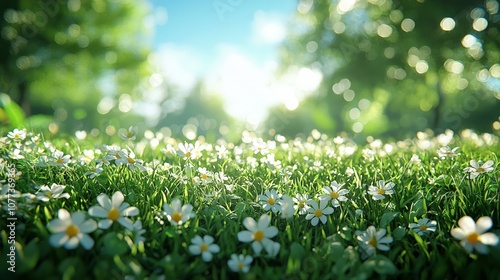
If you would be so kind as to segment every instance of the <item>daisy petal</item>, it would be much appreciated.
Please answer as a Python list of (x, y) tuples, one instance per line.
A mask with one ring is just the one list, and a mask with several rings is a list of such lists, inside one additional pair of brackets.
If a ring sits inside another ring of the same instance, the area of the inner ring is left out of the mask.
[(83, 248), (85, 248), (87, 250), (91, 249), (94, 245), (94, 241), (89, 235), (85, 234), (83, 234), (80, 240), (80, 242)]
[(88, 211), (89, 215), (96, 217), (103, 218), (107, 218), (109, 212), (102, 207), (97, 205), (94, 206), (90, 207)]
[(237, 234), (237, 236), (239, 241), (244, 242), (249, 242), (253, 241), (253, 236), (252, 238), (253, 233), (249, 231), (242, 231)]
[(265, 228), (263, 231), (266, 237), (271, 238), (272, 238), (278, 234), (278, 229), (276, 227), (272, 226), (271, 227)]
[(70, 213), (65, 209), (59, 209), (58, 211), (58, 215), (59, 219), (63, 220), (68, 219), (71, 217)]
[(123, 210), (122, 214), (125, 216), (134, 216), (139, 215), (139, 209), (136, 207), (130, 207), (128, 208), (124, 210)]
[(460, 228), (453, 228), (450, 232), (451, 234), (455, 239), (462, 240), (466, 238), (466, 233)]
[(75, 249), (77, 247), (79, 243), (79, 239), (75, 236), (75, 237), (68, 238), (70, 239), (64, 244), (64, 248), (69, 249), (67, 250)]
[(485, 232), (491, 228), (493, 223), (492, 222), (491, 218), (487, 216), (483, 216), (478, 219), (476, 223), (476, 229), (479, 234), (481, 234)]
[(119, 208), (119, 207), (122, 203), (124, 201), (124, 197), (122, 193), (123, 192), (117, 191), (112, 196), (111, 201), (114, 208)]
[(471, 217), (467, 216), (464, 216), (458, 221), (458, 225), (467, 233), (472, 232), (476, 230), (476, 225), (474, 221)]
[(264, 214), (259, 218), (257, 226), (258, 229), (266, 229), (269, 225), (270, 221), (270, 217), (268, 215)]
[(248, 230), (253, 232), (257, 230), (257, 226), (256, 222), (253, 218), (249, 217), (248, 217), (243, 220), (243, 224)]
[(261, 243), (259, 242), (253, 242), (252, 244), (252, 248), (255, 254), (258, 255), (259, 255), (262, 250), (262, 248), (263, 248)]
[(98, 203), (105, 209), (110, 210), (112, 207), (111, 201), (107, 195), (102, 193), (97, 197), (97, 199)]
[(488, 245), (495, 246), (498, 242), (498, 238), (496, 234), (492, 233), (485, 233), (479, 236), (479, 238), (480, 242), (486, 245)]
[(189, 252), (194, 255), (199, 255), (201, 253), (201, 249), (199, 245), (190, 245), (188, 248)]
[(49, 242), (52, 246), (57, 248), (62, 246), (65, 242), (66, 243), (69, 237), (67, 236), (65, 232), (60, 232), (62, 233), (57, 233), (50, 236), (49, 241)]
[(113, 221), (109, 219), (104, 219), (106, 220), (100, 220), (98, 223), (98, 227), (101, 229), (108, 229), (111, 225), (113, 222)]

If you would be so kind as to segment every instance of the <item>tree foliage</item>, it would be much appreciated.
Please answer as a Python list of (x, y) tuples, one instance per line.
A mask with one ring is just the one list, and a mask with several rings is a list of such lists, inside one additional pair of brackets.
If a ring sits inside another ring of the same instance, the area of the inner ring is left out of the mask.
[[(147, 12), (144, 2), (136, 1), (72, 0), (68, 1), (56, 0), (33, 1), (27, 0), (4, 0), (0, 5), (1, 27), (0, 50), (0, 89), (21, 104), (27, 115), (54, 115), (55, 120), (64, 128), (81, 129), (99, 126), (104, 122), (96, 110), (103, 96), (107, 96), (114, 100), (118, 100), (121, 93), (129, 93), (132, 97), (140, 95), (137, 88), (143, 84), (143, 79), (149, 72), (147, 61), (149, 51), (147, 47), (147, 33), (142, 22)], [(112, 110), (105, 119), (113, 118)]]
[[(290, 34), (280, 50), (283, 72), (295, 65), (321, 70), (323, 77), (322, 83), (316, 93), (308, 97), (296, 111), (285, 113), (292, 119), (303, 115), (317, 127), (323, 128), (325, 132), (353, 131), (365, 135), (400, 135), (428, 128), (439, 130), (450, 128), (455, 130), (470, 127), (483, 131), (491, 131), (491, 125), (498, 117), (500, 109), (499, 94), (500, 64), (499, 3), (495, 0), (480, 1), (380, 0), (301, 0), (298, 5), (297, 13), (290, 27)], [(309, 132), (313, 127), (297, 128), (294, 122), (287, 122), (279, 133)], [(276, 117), (271, 117), (269, 123), (276, 122)]]

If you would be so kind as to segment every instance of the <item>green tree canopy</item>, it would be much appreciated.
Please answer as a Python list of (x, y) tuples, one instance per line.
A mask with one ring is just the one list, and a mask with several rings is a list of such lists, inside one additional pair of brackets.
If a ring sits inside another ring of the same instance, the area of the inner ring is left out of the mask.
[[(283, 113), (281, 108), (276, 108), (268, 123), (277, 122), (276, 116), (285, 114), (290, 120), (302, 116), (306, 118), (302, 123), (312, 123), (325, 132), (336, 133), (344, 130), (367, 135), (400, 135), (430, 128), (438, 130), (449, 128), (456, 130), (467, 127), (491, 132), (491, 125), (498, 117), (500, 109), (499, 96), (500, 63), (499, 4), (496, 0), (479, 1), (381, 0), (301, 0), (298, 5), (297, 13), (290, 27), (290, 33), (280, 52), (283, 72), (295, 65), (317, 69), (322, 72), (323, 78), (320, 88), (295, 111)], [(284, 133), (309, 132), (313, 127), (296, 128), (294, 121), (288, 121), (279, 132)]]
[[(80, 129), (95, 127), (103, 123), (96, 110), (103, 96), (118, 100), (120, 94), (126, 93), (133, 97), (139, 94), (137, 88), (144, 84), (143, 79), (149, 73), (147, 58), (149, 53), (147, 33), (142, 23), (147, 12), (145, 2), (129, 0), (122, 1), (88, 0), (47, 0), (41, 1), (19, 0), (5, 0), (0, 3), (1, 27), (0, 50), (0, 90), (10, 95), (16, 102), (20, 103), (28, 115), (44, 114), (53, 115), (63, 128)], [(106, 119), (112, 118), (114, 111), (110, 111)]]

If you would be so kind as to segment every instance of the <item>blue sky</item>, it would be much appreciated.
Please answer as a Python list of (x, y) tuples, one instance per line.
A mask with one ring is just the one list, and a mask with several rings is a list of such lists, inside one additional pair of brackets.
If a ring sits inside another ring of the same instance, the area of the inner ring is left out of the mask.
[[(292, 109), (296, 108), (303, 93), (295, 90), (297, 88), (311, 88), (310, 81), (318, 81), (318, 74), (293, 68), (293, 74), (281, 81), (275, 80), (274, 71), (279, 63), (277, 56), (277, 48), (286, 36), (287, 25), (297, 9), (297, 0), (212, 0), (208, 1), (204, 0), (179, 1), (175, 0), (149, 0), (152, 5), (155, 25), (153, 42), (154, 60), (158, 67), (158, 72), (169, 85), (175, 85), (178, 89), (188, 92), (197, 81), (203, 80), (209, 92), (221, 95), (225, 103), (225, 109), (232, 115), (241, 120), (256, 123), (265, 119), (268, 109), (277, 104), (283, 104)], [(309, 83), (305, 85), (294, 85), (300, 72), (303, 80)], [(151, 93), (151, 104), (154, 104), (155, 94)]]
[(283, 23), (292, 15), (296, 8), (296, 1), (292, 0), (280, 1), (258, 0), (223, 0), (217, 1), (195, 0), (188, 1), (170, 0), (150, 0), (154, 8), (162, 14), (166, 11), (167, 17), (165, 24), (156, 26), (153, 44), (155, 49), (166, 43), (171, 43), (183, 46), (188, 46), (197, 51), (208, 61), (213, 62), (217, 47), (222, 44), (233, 45), (242, 51), (250, 55), (257, 60), (262, 61), (275, 57), (276, 44), (264, 44), (253, 41), (252, 26), (258, 13), (262, 13)]

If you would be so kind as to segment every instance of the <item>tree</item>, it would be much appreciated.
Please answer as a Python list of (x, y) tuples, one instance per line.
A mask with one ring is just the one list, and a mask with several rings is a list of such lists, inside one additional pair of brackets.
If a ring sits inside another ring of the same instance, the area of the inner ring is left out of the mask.
[(147, 34), (142, 23), (147, 12), (145, 4), (139, 1), (98, 1), (76, 0), (65, 1), (59, 0), (34, 1), (26, 0), (4, 0), (0, 5), (2, 18), (0, 24), (2, 35), (0, 39), (0, 89), (8, 94), (22, 106), (27, 115), (45, 114), (54, 116), (64, 128), (81, 129), (95, 127), (100, 121), (96, 109), (103, 95), (110, 96), (116, 100), (121, 93), (138, 94), (135, 90), (149, 72), (147, 61), (149, 51), (147, 47)]
[[(500, 105), (493, 89), (500, 79), (500, 40), (498, 25), (498, 2), (494, 0), (481, 1), (377, 0), (342, 0), (338, 1), (322, 0), (303, 0), (299, 2), (297, 15), (290, 28), (290, 34), (281, 49), (282, 72), (286, 71), (292, 64), (318, 69), (323, 73), (323, 81), (318, 91), (305, 102), (309, 108), (326, 111), (332, 121), (325, 132), (333, 133), (345, 130), (357, 133), (376, 135), (401, 135), (428, 128), (439, 130), (446, 128), (457, 129), (469, 127), (484, 131), (491, 130), (491, 123), (498, 118)], [(303, 114), (300, 106), (296, 114)]]

